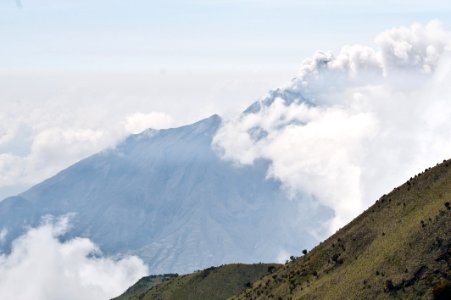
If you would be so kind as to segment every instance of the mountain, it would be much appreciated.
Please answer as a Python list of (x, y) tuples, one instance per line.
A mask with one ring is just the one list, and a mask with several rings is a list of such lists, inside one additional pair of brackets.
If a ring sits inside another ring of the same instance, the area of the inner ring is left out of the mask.
[(287, 253), (295, 253), (302, 249), (313, 246), (318, 240), (310, 234), (309, 228), (321, 226), (322, 222), (331, 217), (331, 210), (320, 206), (307, 196), (299, 201), (288, 198), (280, 183), (266, 177), (268, 162), (258, 160), (253, 166), (238, 166), (221, 158), (212, 146), (212, 140), (221, 123), (221, 118), (215, 115), (190, 125), (166, 130), (147, 130), (139, 134), (130, 136), (115, 147), (89, 157), (75, 164), (23, 193), (0, 202), (0, 229), (8, 232), (0, 249), (6, 252), (10, 251), (11, 242), (29, 226), (36, 226), (46, 215), (59, 216), (70, 214), (72, 222), (72, 229), (65, 238), (77, 236), (87, 237), (96, 243), (105, 254), (112, 255), (134, 254), (142, 258), (149, 266), (152, 274), (165, 273), (185, 273), (215, 265), (234, 262), (248, 263), (273, 261)]
[[(230, 300), (249, 299), (434, 299), (451, 299), (451, 160), (448, 160), (413, 177), (408, 181), (382, 197), (372, 206), (329, 238), (301, 257), (294, 257), (288, 262), (250, 284), (246, 289), (229, 298)], [(138, 293), (139, 299), (182, 299), (170, 293), (176, 284), (176, 278), (162, 284), (144, 288)], [(198, 284), (187, 281), (183, 286), (185, 293), (190, 294), (197, 290)], [(220, 282), (211, 289), (212, 294), (223, 287)], [(120, 299), (136, 299), (127, 293)], [(228, 299), (219, 297), (214, 296), (201, 299)], [(232, 272), (227, 275), (232, 278), (237, 275)]]
[(270, 276), (266, 276), (253, 284), (251, 288), (233, 299), (268, 299), (271, 295), (285, 299), (383, 299), (387, 298), (412, 299), (429, 299), (434, 296), (438, 299), (442, 293), (447, 293), (450, 297), (451, 279), (451, 161), (446, 161), (441, 164), (420, 174), (381, 198), (371, 207), (345, 227), (315, 248), (308, 254), (289, 263)]
[(164, 275), (159, 282), (154, 282), (160, 276), (153, 276), (145, 277), (129, 289), (123, 295), (113, 300), (140, 299), (144, 300), (149, 299), (169, 299), (192, 300), (205, 299), (214, 300), (225, 299), (242, 291), (254, 281), (261, 277), (274, 271), (280, 265), (272, 264), (255, 264), (251, 265), (237, 264), (231, 264), (218, 267), (211, 267), (205, 270), (182, 276), (173, 276)]

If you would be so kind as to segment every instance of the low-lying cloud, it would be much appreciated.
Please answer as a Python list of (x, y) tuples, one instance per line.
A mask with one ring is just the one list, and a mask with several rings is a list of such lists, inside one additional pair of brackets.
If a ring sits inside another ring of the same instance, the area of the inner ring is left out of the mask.
[[(69, 221), (67, 217), (54, 221), (49, 219), (39, 227), (30, 229), (26, 233), (15, 240), (10, 254), (0, 254), (0, 294), (3, 299), (12, 299), (23, 300), (34, 299), (38, 300), (79, 299), (109, 299), (119, 295), (140, 278), (148, 273), (147, 267), (139, 258), (132, 256), (119, 259), (104, 257), (97, 246), (87, 238), (76, 238), (62, 242), (57, 239), (69, 230)], [(6, 231), (1, 231), (6, 235)]]
[(451, 156), (451, 104), (451, 55), (451, 34), (443, 29), (439, 22), (434, 21), (424, 25), (419, 24), (388, 30), (378, 35), (375, 40), (377, 48), (358, 45), (344, 47), (337, 55), (327, 52), (318, 52), (311, 58), (304, 61), (297, 76), (284, 88), (273, 91), (265, 98), (252, 106), (237, 118), (225, 123), (215, 138), (214, 143), (220, 150), (224, 158), (243, 164), (251, 164), (257, 159), (263, 158), (272, 161), (267, 176), (280, 180), (294, 200), (301, 193), (309, 193), (336, 212), (328, 227), (332, 232), (360, 213), (380, 196), (418, 172), (431, 165)]

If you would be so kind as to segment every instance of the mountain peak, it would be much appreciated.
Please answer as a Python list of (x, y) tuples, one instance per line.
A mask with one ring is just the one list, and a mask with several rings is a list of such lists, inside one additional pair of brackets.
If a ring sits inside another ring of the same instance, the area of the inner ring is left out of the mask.
[(239, 167), (220, 158), (212, 146), (212, 141), (221, 123), (221, 119), (217, 114), (183, 127), (159, 130), (147, 130), (139, 134), (130, 136), (116, 147), (99, 153), (79, 162), (18, 196), (0, 203), (0, 226), (9, 232), (5, 244), (9, 244), (23, 232), (24, 226), (36, 227), (44, 215), (60, 216), (73, 213), (73, 228), (68, 237), (82, 236), (90, 238), (107, 255), (135, 254), (142, 258), (149, 266), (152, 273), (185, 272), (234, 261), (249, 262), (272, 261), (284, 253), (311, 246), (317, 241), (308, 230), (329, 218), (332, 212), (326, 208), (312, 204), (310, 198), (303, 199), (302, 209), (309, 210), (309, 217), (301, 220), (297, 217), (300, 209), (299, 202), (288, 198), (278, 182), (267, 178), (267, 162), (257, 161), (252, 165)]
[(138, 142), (142, 142), (147, 140), (151, 140), (155, 138), (155, 136), (175, 136), (173, 135), (182, 136), (188, 136), (192, 138), (196, 136), (213, 136), (221, 124), (222, 120), (220, 116), (216, 114), (196, 122), (178, 127), (157, 130), (149, 128), (137, 134), (133, 134), (127, 137), (124, 142), (121, 143), (116, 147), (119, 148)]
[(243, 113), (245, 115), (258, 113), (264, 108), (270, 107), (276, 99), (280, 99), (286, 107), (294, 103), (298, 104), (300, 103), (304, 103), (309, 106), (315, 105), (314, 102), (304, 97), (303, 93), (299, 90), (286, 88), (287, 89), (283, 89), (277, 88), (279, 89), (271, 90), (267, 95), (267, 96), (262, 99), (255, 102), (248, 107)]

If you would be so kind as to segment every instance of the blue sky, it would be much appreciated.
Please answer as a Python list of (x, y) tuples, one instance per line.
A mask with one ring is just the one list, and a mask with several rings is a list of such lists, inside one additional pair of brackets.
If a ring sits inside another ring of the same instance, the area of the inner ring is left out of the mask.
[(361, 43), (370, 44), (375, 34), (391, 27), (438, 19), (447, 27), (451, 16), (451, 6), (444, 1), (325, 1), (306, 1), (202, 0), (151, 1), (135, 0), (125, 1), (109, 0), (58, 0), (21, 0), (21, 9), (15, 0), (0, 0), (0, 68), (9, 69), (194, 69), (252, 68), (256, 66), (275, 69), (290, 69), (318, 49), (337, 50), (344, 44)]

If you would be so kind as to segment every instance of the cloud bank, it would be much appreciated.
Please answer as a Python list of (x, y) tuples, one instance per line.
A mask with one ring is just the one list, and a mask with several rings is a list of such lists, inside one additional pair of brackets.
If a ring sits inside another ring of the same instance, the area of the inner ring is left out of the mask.
[(295, 201), (302, 192), (310, 194), (323, 204), (333, 209), (336, 215), (328, 225), (330, 233), (348, 222), (390, 189), (406, 180), (412, 175), (441, 160), (451, 157), (451, 86), (451, 34), (443, 29), (439, 22), (434, 21), (425, 25), (415, 24), (382, 32), (375, 38), (376, 48), (360, 45), (346, 46), (336, 55), (329, 52), (318, 52), (311, 58), (304, 61), (297, 76), (287, 86), (270, 92), (268, 96), (249, 107), (242, 115), (225, 123), (216, 136), (214, 142), (224, 158), (242, 164), (251, 164), (257, 159), (266, 159), (272, 162), (267, 176), (280, 180)]
[(140, 278), (148, 273), (147, 268), (141, 260), (134, 256), (126, 257), (119, 260), (103, 256), (98, 247), (87, 238), (77, 238), (63, 242), (58, 240), (69, 228), (68, 217), (54, 221), (50, 219), (43, 223), (40, 227), (31, 229), (13, 242), (11, 254), (0, 254), (0, 294), (3, 299), (13, 299), (22, 300), (35, 299), (39, 300), (76, 299), (109, 299), (119, 295)]

